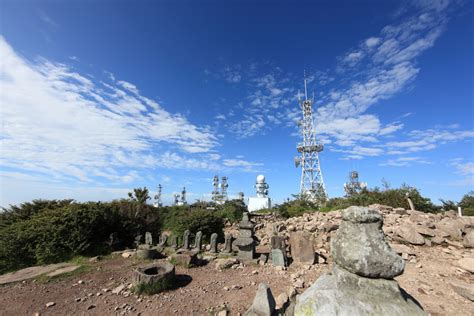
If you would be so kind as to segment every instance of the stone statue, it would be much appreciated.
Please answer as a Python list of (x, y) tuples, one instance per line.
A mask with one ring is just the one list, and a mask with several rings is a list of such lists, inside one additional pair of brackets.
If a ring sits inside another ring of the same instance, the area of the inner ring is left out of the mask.
[(150, 232), (146, 232), (145, 235), (145, 244), (149, 245), (150, 246), (154, 245), (153, 244), (152, 234)]
[(225, 234), (225, 239), (224, 248), (222, 252), (227, 253), (231, 253), (232, 251), (232, 240), (233, 238), (231, 234)]
[(189, 230), (186, 230), (183, 235), (183, 249), (188, 250), (190, 247), (189, 239), (190, 235), (191, 234)]
[(249, 214), (246, 212), (244, 212), (242, 221), (239, 224), (239, 237), (235, 240), (235, 244), (239, 249), (238, 258), (243, 261), (248, 260), (252, 260), (254, 256), (255, 252), (255, 242), (253, 229), (254, 225), (249, 219)]
[(202, 245), (202, 232), (200, 231), (199, 230), (196, 234), (195, 240), (195, 244), (194, 248), (199, 251), (201, 251)]
[(210, 246), (210, 253), (217, 253), (217, 237), (218, 237), (217, 233), (213, 233), (212, 235), (211, 233)]

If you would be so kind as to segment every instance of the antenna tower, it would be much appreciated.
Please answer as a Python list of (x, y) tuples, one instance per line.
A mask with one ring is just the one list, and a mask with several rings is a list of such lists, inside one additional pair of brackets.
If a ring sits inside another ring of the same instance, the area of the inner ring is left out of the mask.
[(299, 156), (295, 157), (295, 166), (297, 167), (301, 166), (302, 170), (300, 184), (300, 196), (306, 198), (311, 201), (320, 204), (327, 200), (327, 194), (320, 167), (318, 152), (323, 151), (323, 145), (316, 142), (316, 136), (313, 125), (312, 106), (314, 102), (314, 93), (312, 99), (308, 99), (307, 92), (307, 80), (305, 75), (304, 77), (304, 100), (301, 100), (300, 94), (298, 92), (298, 99), (303, 115), (303, 119), (298, 122), (301, 132), (303, 138), (303, 142), (297, 144), (297, 149)]
[(346, 196), (351, 196), (359, 193), (364, 189), (367, 187), (367, 183), (359, 181), (359, 175), (357, 171), (351, 171), (349, 174), (349, 181), (344, 184), (344, 189), (346, 193)]
[(228, 178), (227, 176), (223, 176), (221, 179), (221, 185), (220, 183), (221, 191), (221, 195), (220, 197), (222, 201), (226, 201), (228, 198), (227, 191), (228, 185), (228, 181), (227, 183)]
[(212, 199), (215, 203), (216, 202), (219, 200), (219, 178), (216, 174), (213, 179), (213, 184)]
[(161, 207), (162, 205), (161, 199), (162, 191), (162, 187), (160, 183), (157, 188), (157, 193), (154, 197), (155, 200), (154, 205), (156, 207)]
[(181, 192), (181, 199), (179, 204), (181, 205), (185, 205), (187, 204), (186, 197), (186, 189), (184, 186)]

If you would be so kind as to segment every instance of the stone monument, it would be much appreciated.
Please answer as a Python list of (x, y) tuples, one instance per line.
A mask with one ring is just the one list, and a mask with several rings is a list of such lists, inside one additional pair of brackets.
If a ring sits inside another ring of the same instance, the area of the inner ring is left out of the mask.
[(217, 239), (218, 235), (217, 233), (213, 233), (212, 235), (211, 233), (210, 244), (210, 253), (217, 253)]
[(272, 264), (275, 266), (279, 266), (286, 267), (287, 265), (286, 249), (285, 238), (282, 236), (272, 236), (271, 239), (271, 252)]
[(195, 243), (194, 247), (197, 251), (201, 251), (202, 245), (202, 232), (200, 231), (199, 230), (196, 234), (195, 239)]
[(262, 174), (257, 176), (255, 187), (256, 189), (256, 197), (250, 197), (248, 207), (249, 212), (253, 212), (264, 209), (271, 209), (271, 201), (268, 195), (268, 191), (269, 185), (265, 182), (265, 178)]
[(244, 261), (253, 259), (255, 252), (255, 245), (254, 230), (253, 232), (254, 225), (249, 219), (249, 215), (246, 211), (243, 215), (242, 221), (239, 224), (239, 237), (235, 241), (235, 245), (239, 248), (238, 256), (239, 260), (243, 260)]
[(233, 238), (231, 234), (225, 234), (225, 239), (223, 253), (231, 253), (232, 251), (232, 240)]
[(187, 250), (190, 248), (189, 237), (190, 239), (190, 234), (191, 234), (189, 230), (185, 230), (185, 231), (183, 235), (183, 249)]
[(358, 207), (354, 206), (342, 211), (342, 222), (336, 234), (331, 240), (331, 251), (335, 264), (332, 272), (322, 276), (308, 289), (297, 297), (294, 315), (427, 315), (416, 301), (400, 288), (397, 282), (393, 278), (403, 273), (405, 265), (404, 260), (393, 251), (385, 240), (385, 236), (382, 230), (382, 215), (375, 210), (365, 207)]
[(145, 244), (148, 244), (146, 245), (152, 246), (153, 244), (153, 240), (151, 232), (146, 232), (145, 235)]

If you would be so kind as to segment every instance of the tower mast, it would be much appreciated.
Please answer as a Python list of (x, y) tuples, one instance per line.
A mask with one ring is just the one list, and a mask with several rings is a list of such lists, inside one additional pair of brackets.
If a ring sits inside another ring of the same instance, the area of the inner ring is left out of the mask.
[(307, 80), (305, 75), (304, 78), (304, 84), (305, 92), (304, 99), (302, 101), (298, 93), (298, 99), (303, 115), (303, 119), (298, 124), (301, 130), (303, 142), (297, 144), (297, 149), (299, 156), (295, 157), (295, 163), (296, 167), (301, 166), (300, 193), (300, 198), (306, 198), (311, 201), (320, 204), (327, 200), (327, 194), (320, 167), (319, 156), (319, 152), (323, 151), (323, 145), (316, 142), (316, 136), (313, 125), (312, 107), (314, 100), (307, 97)]

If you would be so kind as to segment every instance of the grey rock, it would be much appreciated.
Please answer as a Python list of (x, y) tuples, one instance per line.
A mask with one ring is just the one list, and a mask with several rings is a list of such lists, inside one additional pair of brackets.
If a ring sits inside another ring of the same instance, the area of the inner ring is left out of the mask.
[(462, 258), (458, 260), (455, 264), (459, 267), (469, 272), (474, 274), (474, 258), (472, 258), (466, 257), (468, 258)]
[(264, 283), (260, 283), (255, 297), (253, 302), (250, 308), (246, 312), (243, 316), (271, 316), (274, 312), (276, 304), (275, 300), (271, 291), (269, 287)]
[(343, 220), (337, 232), (331, 242), (331, 252), (335, 262), (340, 266), (351, 272), (364, 277), (391, 279), (403, 273), (404, 267), (404, 260), (392, 250), (386, 241), (382, 228), (382, 217), (377, 211), (364, 207), (350, 207), (342, 213)]
[(457, 280), (453, 281), (449, 281), (450, 284), (454, 291), (458, 294), (470, 300), (470, 301), (474, 301), (474, 284), (470, 284)]
[(426, 242), (425, 241), (424, 237), (416, 231), (415, 227), (414, 227), (410, 225), (405, 225), (400, 227), (395, 231), (398, 236), (399, 236), (405, 241), (411, 244), (416, 245), (422, 245)]
[(463, 246), (466, 248), (474, 248), (474, 230), (470, 230), (472, 231), (467, 232), (463, 239)]
[(332, 273), (321, 276), (312, 286), (303, 293), (297, 297), (294, 315), (385, 315), (389, 316), (404, 315), (427, 315), (417, 304), (415, 300), (402, 290), (399, 287), (396, 281), (392, 280), (367, 278), (356, 275), (336, 266), (335, 266)]
[(271, 251), (272, 263), (275, 267), (276, 266), (286, 267), (286, 259), (282, 250), (280, 249), (272, 249)]

